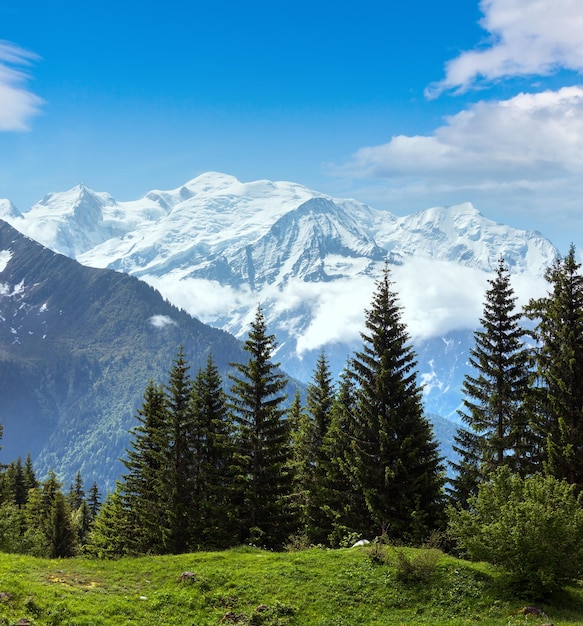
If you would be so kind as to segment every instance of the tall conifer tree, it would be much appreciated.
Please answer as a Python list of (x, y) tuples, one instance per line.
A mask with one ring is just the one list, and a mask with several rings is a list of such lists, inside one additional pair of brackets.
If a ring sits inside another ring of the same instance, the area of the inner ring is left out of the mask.
[(330, 425), (324, 441), (325, 457), (327, 464), (327, 493), (328, 499), (327, 512), (331, 520), (331, 530), (327, 542), (334, 546), (343, 546), (347, 539), (356, 536), (369, 537), (373, 523), (363, 492), (355, 476), (352, 463), (352, 441), (354, 437), (356, 402), (356, 386), (353, 372), (350, 371), (350, 361), (340, 376), (339, 385), (331, 408)]
[[(119, 492), (111, 507), (116, 512), (127, 511), (128, 519), (124, 524), (119, 524), (120, 529), (128, 529), (130, 534), (126, 537), (129, 551), (140, 553), (165, 553), (164, 534), (169, 532), (166, 511), (168, 497), (164, 475), (168, 470), (167, 458), (169, 445), (168, 425), (169, 421), (167, 402), (163, 388), (150, 381), (145, 390), (142, 406), (138, 410), (136, 416), (139, 423), (132, 431), (133, 436), (126, 454), (126, 459), (121, 459), (128, 470), (118, 488)], [(102, 517), (101, 523), (110, 516), (111, 511)], [(91, 504), (94, 509), (98, 508), (98, 501)]]
[(191, 446), (192, 434), (194, 428), (191, 399), (192, 387), (188, 364), (182, 347), (181, 346), (171, 369), (166, 389), (168, 412), (168, 449), (167, 466), (163, 472), (162, 484), (167, 500), (166, 510), (167, 523), (164, 540), (167, 549), (170, 553), (177, 554), (188, 550), (191, 542), (189, 513), (192, 502), (192, 485), (193, 451)]
[(500, 259), (495, 277), (489, 281), (490, 287), (486, 292), (481, 328), (474, 333), (475, 345), (470, 352), (470, 363), (475, 373), (466, 375), (462, 388), (464, 394), (463, 409), (458, 413), (468, 428), (458, 430), (454, 448), (460, 455), (460, 463), (451, 463), (458, 475), (453, 479), (453, 495), (464, 507), (469, 495), (476, 495), (478, 484), (492, 471), (505, 464), (514, 472), (524, 476), (533, 470), (533, 444), (525, 402), (530, 380), (529, 361), (529, 352), (524, 343), (525, 332), (520, 324), (522, 314), (514, 309), (516, 298), (510, 283), (510, 276), (504, 260)]
[(239, 513), (243, 540), (269, 547), (280, 547), (290, 533), (291, 493), (291, 476), (285, 469), (289, 467), (290, 445), (290, 434), (282, 403), (287, 399), (283, 391), (287, 383), (285, 376), (276, 369), (280, 365), (271, 361), (277, 344), (274, 335), (268, 334), (262, 309), (258, 307), (248, 338), (243, 347), (250, 355), (247, 363), (233, 363), (236, 373), (230, 376), (232, 383), (229, 401), (236, 428), (236, 435), (238, 484), (240, 488)]
[(580, 272), (581, 265), (575, 261), (575, 249), (572, 245), (567, 256), (556, 261), (548, 270), (545, 277), (550, 286), (550, 293), (545, 297), (531, 301), (526, 308), (527, 315), (537, 322), (535, 337), (537, 341), (536, 362), (538, 380), (537, 426), (542, 437), (545, 450), (544, 461), (547, 473), (576, 485), (579, 492), (583, 488), (583, 277)]
[(312, 544), (326, 544), (332, 529), (332, 521), (330, 517), (329, 470), (330, 461), (326, 444), (326, 438), (331, 425), (331, 412), (335, 391), (329, 364), (323, 351), (318, 358), (312, 379), (307, 388), (306, 410), (301, 414), (295, 451), (298, 461), (298, 487), (304, 495), (303, 523), (308, 537)]
[(207, 549), (227, 547), (233, 543), (234, 523), (234, 514), (231, 503), (233, 477), (233, 429), (228, 411), (221, 377), (212, 357), (208, 356), (206, 367), (200, 370), (194, 380), (192, 395), (193, 432), (190, 444), (193, 453), (192, 488), (191, 533), (194, 546)]
[(389, 279), (389, 269), (386, 265), (382, 278), (377, 283), (370, 310), (366, 311), (362, 351), (356, 353), (351, 365), (356, 385), (356, 401), (351, 432), (351, 466), (357, 483), (364, 495), (368, 509), (376, 527), (369, 531), (404, 540), (420, 541), (442, 521), (443, 505), (443, 469), (431, 426), (423, 414), (420, 389), (416, 381), (416, 363), (406, 328), (401, 319), (401, 310)]

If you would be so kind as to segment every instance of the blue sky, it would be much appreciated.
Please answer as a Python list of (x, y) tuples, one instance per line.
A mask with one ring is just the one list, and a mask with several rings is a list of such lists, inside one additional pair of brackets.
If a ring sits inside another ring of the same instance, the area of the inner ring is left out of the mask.
[(258, 179), (290, 180), (332, 195), (354, 198), (401, 215), (432, 206), (470, 201), (489, 218), (518, 227), (540, 230), (565, 253), (570, 242), (583, 246), (583, 4), (580, 0), (434, 0), (338, 2), (297, 0), (293, 3), (219, 1), (211, 3), (109, 1), (87, 4), (66, 1), (4, 0), (0, 5), (0, 198), (10, 198), (22, 212), (49, 192), (62, 191), (82, 182), (119, 200), (137, 199), (151, 189), (173, 189), (204, 171), (223, 171), (246, 181)]

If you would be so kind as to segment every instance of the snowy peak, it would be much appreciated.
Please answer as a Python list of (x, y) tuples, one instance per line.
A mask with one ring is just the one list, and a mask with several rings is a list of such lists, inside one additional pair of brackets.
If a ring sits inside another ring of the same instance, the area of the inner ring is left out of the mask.
[(104, 222), (104, 211), (108, 208), (115, 207), (115, 201), (108, 193), (98, 193), (81, 184), (65, 192), (51, 193), (22, 215), (23, 221), (8, 221), (25, 234), (56, 251), (73, 258), (99, 243), (119, 234), (119, 230)]
[(0, 199), (0, 219), (11, 219), (21, 218), (22, 215), (11, 201), (6, 199)]
[[(421, 257), (457, 263), (485, 271), (493, 271), (501, 254), (512, 270), (540, 275), (557, 253), (553, 246), (538, 233), (517, 230), (488, 220), (469, 203), (445, 207), (433, 207), (409, 216), (399, 217), (352, 200), (335, 199), (292, 182), (260, 180), (245, 183), (227, 174), (208, 172), (171, 191), (152, 190), (139, 200), (117, 203), (108, 193), (96, 192), (82, 184), (62, 193), (52, 193), (21, 216), (6, 200), (0, 207), (6, 220), (25, 234), (54, 250), (96, 267), (108, 267), (136, 274), (161, 276), (171, 271), (183, 277), (203, 277), (231, 284), (258, 285), (274, 280), (285, 281), (292, 275), (302, 280), (327, 280), (332, 274), (325, 269), (326, 256), (338, 255), (375, 261), (383, 255), (395, 260)], [(362, 263), (361, 272), (369, 273), (368, 264)]]
[(326, 197), (315, 197), (301, 204), (297, 209), (290, 211), (277, 220), (263, 237), (237, 254), (232, 263), (251, 288), (255, 289), (265, 284), (285, 285), (292, 277), (307, 282), (329, 281), (338, 278), (337, 269), (331, 271), (327, 263), (331, 257), (362, 258), (364, 266), (368, 267), (370, 262), (384, 258), (385, 252), (375, 242), (344, 209)]
[(465, 203), (446, 207), (434, 207), (397, 219), (394, 223), (386, 225), (377, 236), (377, 242), (400, 256), (407, 257), (414, 255), (453, 262), (490, 272), (495, 268), (499, 258), (503, 257), (511, 270), (521, 272), (528, 271), (537, 276), (542, 276), (545, 268), (557, 255), (557, 251), (551, 243), (540, 234), (532, 231), (523, 231), (499, 224), (485, 217), (469, 203)]

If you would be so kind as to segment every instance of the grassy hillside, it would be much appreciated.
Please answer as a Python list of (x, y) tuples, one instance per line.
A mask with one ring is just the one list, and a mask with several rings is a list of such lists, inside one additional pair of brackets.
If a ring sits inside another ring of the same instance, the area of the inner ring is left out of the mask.
[[(529, 601), (514, 596), (505, 589), (503, 580), (487, 566), (460, 561), (436, 552), (389, 548), (381, 554), (374, 547), (338, 550), (312, 549), (300, 552), (271, 553), (251, 548), (241, 548), (225, 552), (103, 561), (81, 559), (47, 560), (0, 554), (0, 624), (14, 625), (24, 618), (33, 624), (102, 625), (117, 624), (214, 626), (218, 624), (297, 626), (350, 626), (414, 624), (468, 625), (539, 625), (552, 622), (556, 626), (583, 623), (583, 592), (580, 588), (567, 590), (541, 606), (549, 617), (526, 616), (518, 612)], [(181, 581), (182, 572), (192, 573)]]

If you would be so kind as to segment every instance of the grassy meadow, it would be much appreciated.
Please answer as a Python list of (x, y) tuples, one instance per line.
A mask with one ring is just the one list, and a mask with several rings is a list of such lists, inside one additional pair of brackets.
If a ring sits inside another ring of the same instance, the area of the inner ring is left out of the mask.
[(10, 554), (0, 554), (0, 624), (8, 626), (25, 623), (37, 625), (184, 625), (208, 626), (220, 624), (297, 626), (387, 626), (404, 624), (483, 625), (571, 625), (583, 623), (583, 589), (568, 589), (551, 599), (538, 604), (547, 616), (524, 615), (518, 611), (533, 602), (511, 594), (500, 575), (487, 565), (457, 560), (436, 550), (367, 546), (361, 548), (330, 550), (315, 548), (303, 551), (274, 553), (247, 547), (221, 552), (120, 559), (116, 561), (84, 559), (49, 560)]

